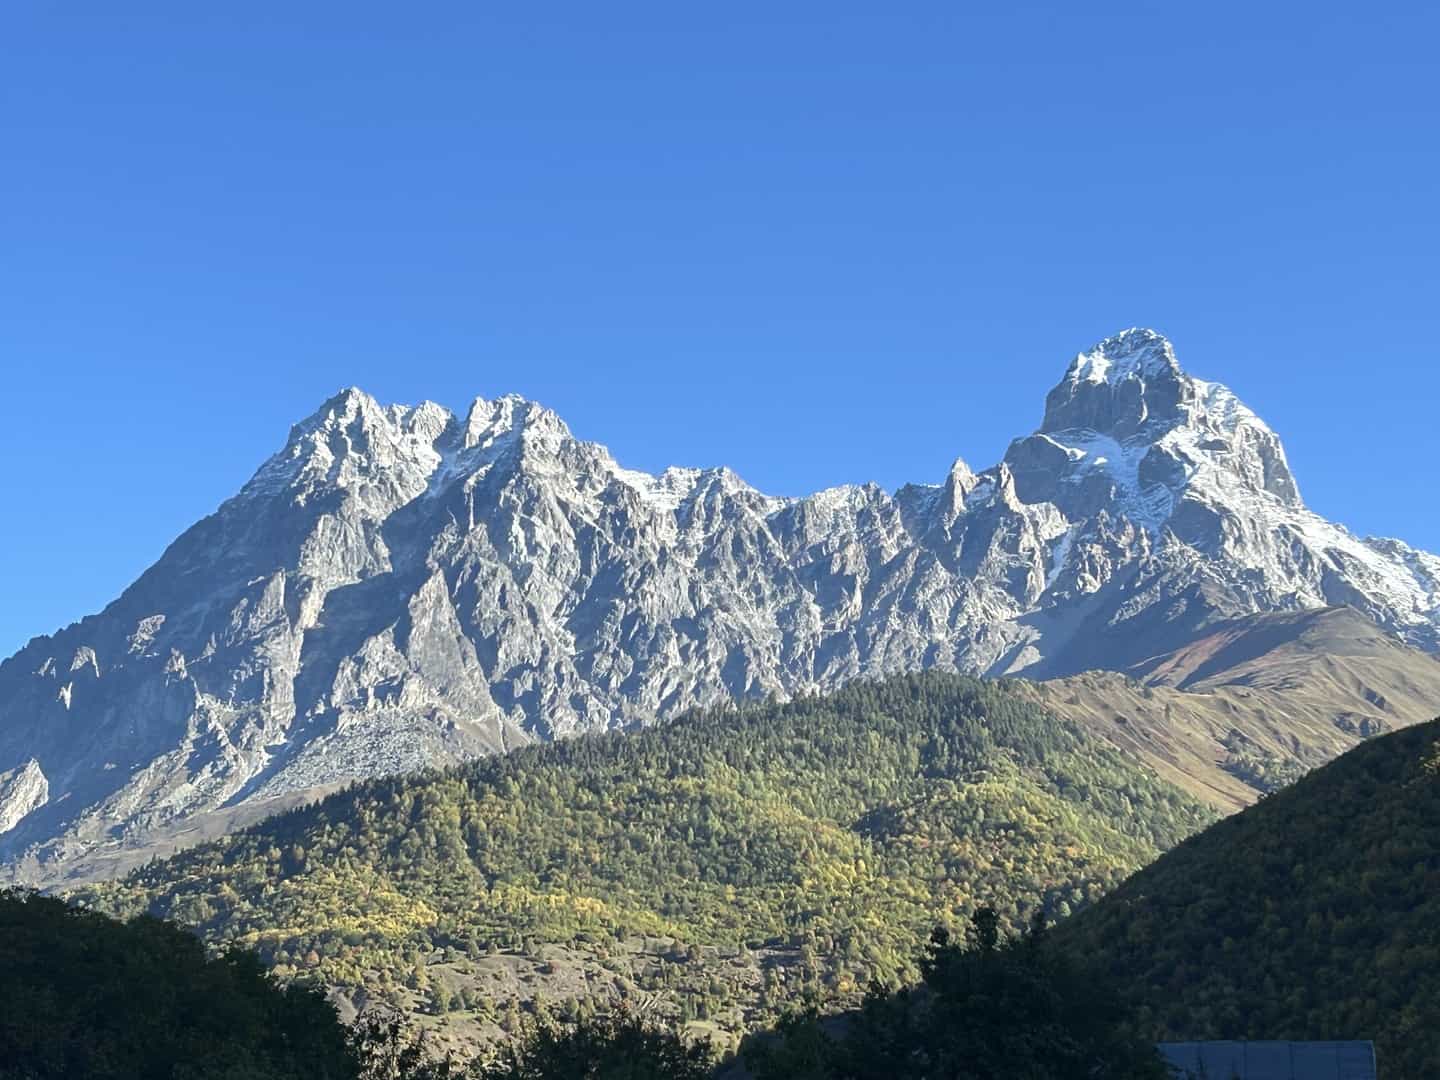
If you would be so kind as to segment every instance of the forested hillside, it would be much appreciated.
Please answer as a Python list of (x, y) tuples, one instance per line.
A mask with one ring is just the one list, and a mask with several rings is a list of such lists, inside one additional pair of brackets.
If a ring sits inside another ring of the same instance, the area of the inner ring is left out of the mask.
[(83, 902), (124, 914), (148, 911), (197, 927), (207, 938), (253, 945), (285, 976), (317, 976), (361, 1005), (380, 999), (484, 1037), (515, 1028), (523, 1011), (583, 1017), (598, 1000), (631, 997), (652, 1013), (701, 1023), (716, 1034), (754, 1024), (807, 994), (853, 1000), (872, 979), (892, 984), (915, 975), (913, 959), (935, 924), (958, 924), (984, 903), (995, 906), (1005, 927), (1023, 927), (1038, 900), (1057, 916), (1089, 901), (1211, 819), (1212, 812), (1074, 724), (1057, 720), (1007, 685), (933, 673), (855, 686), (828, 697), (699, 713), (655, 728), (531, 747), (441, 773), (371, 782), (78, 895)]
[(1440, 809), (1440, 720), (1374, 739), (1255, 806), (1208, 829), (1137, 874), (1103, 901), (1060, 928), (1056, 936), (1065, 946), (1112, 971), (1148, 1035), (1169, 1038), (1375, 1039), (1383, 1076), (1440, 1076)]

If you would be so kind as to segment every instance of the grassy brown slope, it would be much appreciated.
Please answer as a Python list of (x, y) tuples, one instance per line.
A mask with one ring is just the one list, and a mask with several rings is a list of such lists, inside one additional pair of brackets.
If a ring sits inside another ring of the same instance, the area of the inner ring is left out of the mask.
[(1127, 675), (1097, 672), (1026, 686), (1043, 707), (1087, 727), (1145, 762), (1162, 777), (1225, 812), (1233, 812), (1353, 748), (1366, 737), (1429, 720), (1440, 708), (1440, 659), (1401, 644), (1350, 608), (1257, 616), (1222, 624), (1180, 649), (1145, 662)]

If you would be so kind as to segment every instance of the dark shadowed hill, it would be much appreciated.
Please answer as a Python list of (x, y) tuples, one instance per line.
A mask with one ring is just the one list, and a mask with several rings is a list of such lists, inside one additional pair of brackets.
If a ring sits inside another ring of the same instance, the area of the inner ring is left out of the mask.
[(1417, 1078), (1440, 1075), (1440, 720), (1369, 741), (1295, 784), (1182, 844), (1058, 930), (1060, 941), (1113, 973), (1149, 1035), (1168, 1038), (1376, 1039), (1382, 1075)]
[(361, 1065), (333, 1008), (317, 993), (295, 986), (279, 988), (254, 955), (241, 952), (207, 958), (203, 945), (190, 933), (147, 917), (122, 924), (97, 913), (72, 909), (56, 899), (0, 890), (0, 1080), (128, 1080), (145, 1077), (197, 1080), (356, 1080)]

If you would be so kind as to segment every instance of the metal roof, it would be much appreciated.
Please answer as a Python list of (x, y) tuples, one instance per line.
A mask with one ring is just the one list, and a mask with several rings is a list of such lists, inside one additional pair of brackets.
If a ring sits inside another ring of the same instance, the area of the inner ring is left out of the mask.
[(1377, 1074), (1373, 1043), (1368, 1041), (1320, 1042), (1247, 1041), (1166, 1042), (1158, 1045), (1158, 1050), (1180, 1077), (1203, 1078), (1207, 1080), (1376, 1080)]

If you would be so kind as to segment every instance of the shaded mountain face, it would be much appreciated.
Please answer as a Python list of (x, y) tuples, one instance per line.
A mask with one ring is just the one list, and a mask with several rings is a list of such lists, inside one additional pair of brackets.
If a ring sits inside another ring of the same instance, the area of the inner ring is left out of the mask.
[(958, 461), (941, 483), (886, 492), (873, 485), (831, 489), (800, 500), (765, 497), (726, 469), (672, 469), (655, 476), (621, 468), (603, 447), (577, 440), (555, 413), (517, 397), (477, 401), (463, 420), (435, 404), (384, 407), (358, 390), (343, 391), (302, 424), (236, 496), (187, 532), (106, 611), (29, 645), (0, 668), (0, 856), (58, 858), (137, 838), (192, 814), (505, 748), (520, 742), (642, 722), (721, 700), (832, 689), (855, 678), (928, 667), (1048, 678), (1094, 668), (1124, 669), (1192, 640), (1205, 626), (1251, 614), (1345, 604), (1415, 646), (1440, 645), (1440, 559), (1391, 540), (1361, 540), (1305, 509), (1277, 437), (1225, 388), (1184, 374), (1168, 341), (1148, 330), (1125, 331), (1077, 357), (1048, 397), (1042, 426), (980, 474)]

